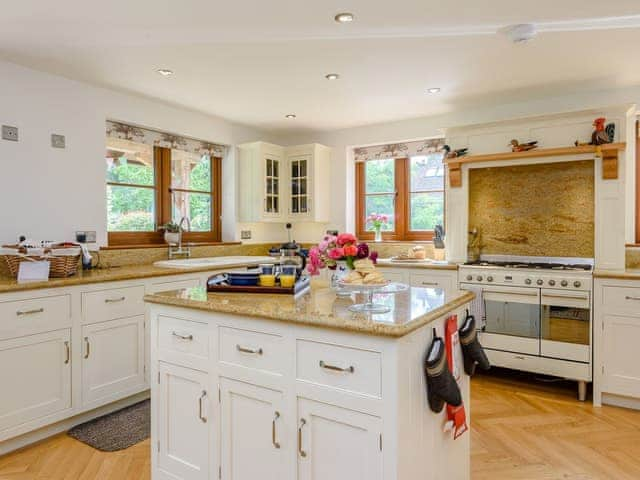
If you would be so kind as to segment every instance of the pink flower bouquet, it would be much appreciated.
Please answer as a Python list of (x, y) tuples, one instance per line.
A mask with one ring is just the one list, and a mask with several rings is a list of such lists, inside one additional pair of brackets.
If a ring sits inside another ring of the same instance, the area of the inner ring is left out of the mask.
[(318, 245), (310, 249), (307, 265), (307, 270), (310, 275), (318, 275), (321, 268), (335, 269), (338, 261), (346, 261), (349, 268), (353, 268), (353, 262), (358, 259), (365, 258), (369, 258), (375, 263), (377, 259), (377, 252), (370, 252), (367, 243), (358, 243), (358, 239), (355, 235), (348, 233), (344, 233), (337, 236), (330, 235), (326, 235)]

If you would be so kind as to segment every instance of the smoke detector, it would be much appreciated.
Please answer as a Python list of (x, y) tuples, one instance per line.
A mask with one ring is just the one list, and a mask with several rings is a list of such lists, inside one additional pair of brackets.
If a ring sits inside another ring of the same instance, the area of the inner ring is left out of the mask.
[(526, 43), (533, 39), (537, 34), (536, 28), (534, 24), (520, 24), (516, 25), (510, 26), (505, 29), (505, 34), (509, 37), (512, 42), (517, 44)]

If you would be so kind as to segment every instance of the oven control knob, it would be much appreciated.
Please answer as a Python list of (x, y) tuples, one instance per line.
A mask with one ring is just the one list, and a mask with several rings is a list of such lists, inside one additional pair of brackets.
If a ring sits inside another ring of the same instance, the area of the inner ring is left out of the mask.
[(480, 275), (479, 275), (476, 277), (477, 281), (482, 281), (483, 279), (484, 278)]
[(538, 279), (536, 283), (538, 284), (536, 285), (543, 285), (543, 281), (542, 279)]
[(568, 285), (568, 281), (566, 280), (562, 280), (561, 282), (561, 286), (563, 287), (567, 287)]
[(487, 279), (488, 282), (492, 282), (493, 281), (493, 277), (492, 276), (488, 276)]
[(549, 280), (548, 283), (550, 286), (554, 286), (556, 284), (555, 280)]
[(471, 281), (473, 279), (472, 275), (467, 275), (466, 278), (467, 281)]
[(526, 279), (525, 280), (525, 284), (530, 285), (532, 282), (533, 281), (529, 278), (528, 278)]
[(575, 288), (577, 288), (581, 287), (581, 282), (579, 281), (575, 281), (573, 285), (574, 285)]

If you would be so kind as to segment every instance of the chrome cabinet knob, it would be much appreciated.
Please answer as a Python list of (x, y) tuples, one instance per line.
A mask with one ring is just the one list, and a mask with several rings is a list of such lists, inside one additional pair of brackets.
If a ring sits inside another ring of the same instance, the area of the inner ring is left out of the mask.
[(566, 280), (562, 280), (561, 282), (561, 286), (566, 287), (568, 286), (568, 281)]
[(525, 284), (530, 285), (532, 284), (532, 280), (529, 278), (528, 278), (524, 280)]
[(487, 279), (488, 282), (492, 282), (493, 281), (493, 277), (492, 276), (488, 276)]
[(483, 280), (483, 276), (479, 275), (476, 277), (477, 281), (481, 281)]
[(471, 281), (473, 279), (472, 275), (467, 275), (466, 278), (467, 281)]
[(538, 284), (536, 285), (543, 285), (543, 281), (542, 279), (538, 279), (536, 283)]
[(575, 281), (573, 285), (574, 285), (575, 288), (577, 288), (581, 287), (581, 282), (579, 281)]
[(550, 286), (554, 286), (556, 284), (555, 280), (549, 280), (548, 283)]

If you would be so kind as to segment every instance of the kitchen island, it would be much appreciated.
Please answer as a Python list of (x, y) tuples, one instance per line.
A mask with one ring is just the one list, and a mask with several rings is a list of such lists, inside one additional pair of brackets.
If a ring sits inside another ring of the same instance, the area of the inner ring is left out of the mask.
[[(423, 363), (434, 329), (443, 337), (445, 320), (455, 314), (461, 323), (465, 308), (474, 296), (468, 292), (449, 294), (440, 289), (412, 287), (402, 293), (379, 295), (376, 303), (385, 303), (391, 310), (385, 314), (351, 313), (347, 308), (358, 300), (357, 295), (338, 297), (332, 289), (316, 287), (296, 298), (285, 295), (207, 293), (203, 287), (146, 295), (151, 332), (152, 420), (152, 474), (154, 479), (214, 479), (386, 480), (469, 479), (470, 433), (453, 440), (451, 432), (443, 432), (447, 409), (436, 415), (429, 409)], [(469, 420), (469, 380), (463, 373), (458, 381)], [(457, 361), (462, 362), (460, 350), (455, 352)]]

